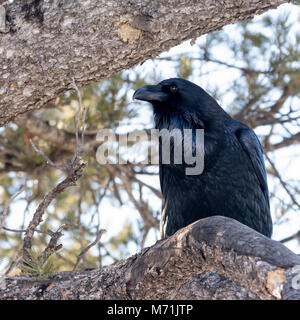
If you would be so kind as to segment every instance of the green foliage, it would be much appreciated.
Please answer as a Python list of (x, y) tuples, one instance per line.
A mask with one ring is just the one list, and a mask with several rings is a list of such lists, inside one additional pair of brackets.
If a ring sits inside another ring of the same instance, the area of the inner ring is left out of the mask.
[(179, 64), (178, 77), (188, 79), (192, 74), (193, 70), (192, 66), (192, 62), (191, 58), (187, 57), (180, 57), (179, 60)]
[(21, 270), (22, 270), (22, 274), (29, 277), (33, 280), (39, 281), (47, 279), (52, 276), (58, 271), (57, 267), (55, 263), (55, 259), (54, 255), (52, 255), (46, 259), (41, 258), (43, 257), (42, 253), (39, 253), (33, 250), (29, 250), (22, 261)]

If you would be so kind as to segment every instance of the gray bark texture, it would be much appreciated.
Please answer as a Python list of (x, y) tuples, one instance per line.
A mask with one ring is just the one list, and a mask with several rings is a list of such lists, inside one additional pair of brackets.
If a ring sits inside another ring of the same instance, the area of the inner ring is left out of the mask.
[(17, 0), (5, 6), (6, 14), (1, 16), (0, 41), (0, 125), (3, 125), (18, 115), (40, 107), (66, 92), (72, 89), (71, 82), (73, 77), (79, 87), (110, 77), (114, 73), (133, 66), (166, 50), (188, 39), (194, 39), (203, 34), (217, 30), (230, 23), (251, 18), (256, 14), (262, 13), (283, 3), (288, 0), (228, 0), (224, 1), (208, 0), (204, 1), (186, 0), (84, 0)]
[(246, 299), (289, 299), (300, 300), (300, 257), (292, 252), (283, 245), (262, 235), (233, 219), (220, 216), (212, 216), (198, 221), (182, 229), (167, 239), (159, 240), (156, 244), (129, 258), (96, 270), (60, 273), (50, 279), (35, 282), (23, 277), (8, 277), (0, 282), (0, 299), (94, 299), (146, 300), (151, 299), (231, 299), (235, 300)]

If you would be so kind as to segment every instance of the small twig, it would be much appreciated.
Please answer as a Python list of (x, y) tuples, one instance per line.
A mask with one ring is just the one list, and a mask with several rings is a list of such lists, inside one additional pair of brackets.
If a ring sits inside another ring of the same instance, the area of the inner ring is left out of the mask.
[(3, 225), (4, 223), (5, 217), (7, 216), (8, 210), (11, 204), (16, 197), (17, 197), (25, 190), (26, 186), (25, 184), (20, 190), (13, 195), (12, 196), (8, 201), (6, 201), (2, 216), (0, 218), (0, 232), (2, 228), (4, 229)]
[(84, 143), (84, 136), (86, 127), (85, 122), (86, 115), (87, 111), (87, 108), (84, 108), (82, 119), (82, 125), (81, 140), (81, 148), (83, 147)]
[[(83, 232), (84, 234), (83, 227), (81, 221), (82, 211), (81, 207), (82, 199), (82, 188), (80, 188), (78, 203), (77, 205), (78, 209), (77, 225), (79, 230), (79, 239), (81, 250), (83, 250), (84, 246), (84, 237)], [(85, 256), (83, 256), (83, 261), (84, 265), (86, 263), (85, 258)]]
[(59, 170), (64, 171), (65, 171), (65, 168), (62, 167), (56, 164), (41, 150), (36, 147), (32, 140), (33, 139), (29, 139), (30, 142), (35, 151), (41, 155), (47, 162), (48, 163), (52, 166)]
[(155, 219), (150, 211), (145, 205), (144, 200), (143, 202), (139, 202), (139, 201), (135, 199), (134, 195), (133, 195), (131, 186), (133, 182), (129, 175), (123, 175), (119, 167), (113, 166), (109, 164), (104, 165), (111, 175), (116, 176), (121, 180), (130, 200), (134, 205), (139, 212), (146, 226), (154, 227), (158, 227), (158, 223), (157, 219)]
[(78, 109), (77, 114), (75, 130), (76, 142), (76, 151), (79, 145), (79, 125), (81, 110), (82, 104), (82, 100), (81, 95), (79, 89), (76, 84), (75, 81), (74, 76), (72, 79), (72, 83), (71, 83), (75, 90), (76, 90), (79, 101)]
[(43, 263), (55, 252), (62, 248), (62, 245), (57, 245), (57, 243), (60, 237), (64, 235), (63, 234), (61, 231), (64, 227), (64, 225), (63, 224), (56, 232), (52, 232), (52, 234), (49, 242), (47, 246), (39, 257), (39, 260)]
[[(3, 226), (3, 230), (10, 232), (13, 232), (22, 233), (26, 232), (26, 229), (13, 229)], [(38, 229), (33, 230), (38, 233), (45, 234), (52, 236), (53, 232), (49, 230), (45, 231), (43, 231)]]
[(32, 140), (33, 139), (29, 139), (30, 142), (35, 151), (41, 155), (47, 162), (49, 164), (59, 170), (68, 172), (72, 171), (72, 169), (77, 159), (77, 158), (81, 156), (81, 151), (83, 147), (84, 143), (85, 128), (86, 128), (85, 124), (85, 120), (87, 111), (87, 108), (84, 108), (82, 119), (81, 141), (80, 143), (79, 138), (79, 127), (82, 105), (82, 98), (79, 90), (75, 82), (74, 78), (72, 78), (72, 82), (71, 83), (75, 90), (76, 90), (79, 102), (78, 107), (78, 109), (76, 117), (75, 132), (76, 142), (76, 148), (72, 158), (69, 164), (66, 168), (58, 165), (51, 160), (44, 152), (36, 147)]
[(68, 264), (73, 267), (74, 265), (74, 263), (69, 259), (64, 256), (63, 256), (58, 252), (56, 252), (56, 256), (60, 259), (62, 260)]
[[(23, 260), (30, 259), (30, 250), (32, 246), (32, 239), (35, 231), (37, 231), (36, 227), (42, 222), (42, 217), (45, 210), (56, 196), (62, 192), (68, 187), (76, 185), (76, 181), (82, 176), (82, 170), (86, 165), (86, 163), (79, 163), (78, 159), (80, 155), (84, 142), (86, 108), (84, 111), (82, 121), (81, 144), (79, 140), (79, 126), (82, 103), (81, 95), (79, 90), (75, 83), (74, 77), (72, 80), (72, 85), (75, 89), (78, 95), (79, 103), (76, 119), (76, 127), (75, 131), (76, 141), (76, 150), (68, 166), (64, 167), (59, 166), (52, 161), (43, 151), (37, 148), (31, 139), (29, 140), (34, 150), (38, 153), (52, 166), (67, 173), (67, 177), (47, 194), (39, 205), (34, 214), (33, 217), (25, 231), (23, 246)], [(59, 230), (55, 232), (49, 231), (46, 233), (51, 236), (51, 238), (47, 246), (39, 258), (42, 262), (46, 261), (52, 253), (60, 249), (62, 245), (57, 245), (58, 240), (63, 234)], [(23, 232), (23, 230), (19, 230), (19, 232)], [(8, 231), (13, 231), (12, 229)]]
[(23, 247), (23, 251), (25, 255), (27, 251), (31, 249), (32, 245), (32, 238), (37, 226), (42, 222), (42, 216), (45, 210), (56, 196), (62, 192), (68, 187), (76, 185), (76, 181), (80, 178), (82, 174), (82, 169), (87, 165), (84, 163), (78, 165), (78, 167), (71, 172), (64, 180), (55, 187), (45, 196), (43, 200), (38, 207), (34, 214), (32, 219), (27, 228), (25, 234)]
[(298, 239), (299, 241), (300, 235), (300, 231), (297, 232), (297, 233), (281, 240), (280, 241), (281, 243), (285, 243), (289, 241), (294, 239)]
[(146, 238), (147, 238), (150, 228), (148, 226), (144, 231), (140, 247), (142, 248), (140, 249), (144, 249), (145, 245)]
[(79, 141), (79, 125), (81, 112), (82, 106), (82, 100), (81, 96), (80, 91), (75, 82), (74, 78), (73, 78), (71, 83), (75, 90), (76, 90), (79, 102), (77, 114), (76, 119), (75, 129), (76, 145), (76, 149), (71, 161), (69, 165), (67, 170), (71, 170), (72, 167), (76, 160), (80, 155), (82, 148), (84, 144), (85, 121), (85, 120), (87, 109), (86, 107), (84, 110), (82, 120), (81, 140), (81, 144)]
[(22, 258), (22, 250), (18, 250), (15, 258), (10, 265), (6, 271), (5, 270), (4, 276), (7, 276), (19, 263)]
[(273, 170), (274, 175), (278, 178), (282, 186), (285, 190), (294, 204), (299, 208), (300, 208), (300, 205), (294, 196), (291, 192), (288, 187), (288, 185), (281, 177), (273, 162), (267, 154), (265, 154), (266, 159), (267, 159), (271, 166)]
[(83, 256), (89, 249), (97, 244), (100, 240), (102, 236), (102, 234), (107, 230), (103, 229), (100, 229), (97, 234), (97, 236), (95, 240), (91, 243), (84, 249), (83, 249), (77, 257), (77, 260), (73, 269), (72, 272), (75, 272), (78, 265), (80, 261)]

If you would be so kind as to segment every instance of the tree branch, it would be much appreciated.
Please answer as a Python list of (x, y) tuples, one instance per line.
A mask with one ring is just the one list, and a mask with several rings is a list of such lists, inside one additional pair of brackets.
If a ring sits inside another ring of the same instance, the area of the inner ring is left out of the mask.
[(73, 171), (61, 182), (55, 187), (45, 196), (43, 200), (39, 205), (33, 216), (33, 217), (26, 230), (24, 238), (23, 250), (26, 251), (32, 248), (32, 238), (37, 226), (41, 223), (43, 214), (45, 210), (56, 196), (67, 188), (71, 186), (75, 186), (77, 180), (81, 177), (82, 173), (82, 169), (86, 166), (86, 163), (81, 163), (73, 169)]
[(85, 248), (83, 249), (77, 257), (77, 260), (75, 264), (72, 272), (75, 272), (78, 265), (81, 259), (88, 250), (97, 244), (100, 240), (103, 234), (106, 230), (104, 229), (100, 229), (97, 233), (96, 239), (92, 242)]
[(217, 30), (227, 24), (250, 18), (288, 1), (284, 0), (254, 1), (250, 0), (237, 2), (233, 1), (222, 2), (210, 0), (205, 2), (189, 0), (183, 2), (164, 0), (157, 2), (147, 0), (132, 2), (117, 0), (111, 2), (94, 0), (84, 2), (77, 0), (72, 2), (16, 0), (6, 6), (6, 28), (9, 32), (1, 33), (0, 42), (0, 125), (3, 125), (18, 115), (45, 105), (72, 88), (70, 78), (74, 77), (78, 87), (107, 78), (119, 71), (133, 66), (165, 51), (187, 39), (194, 39), (203, 34)]
[[(180, 230), (171, 237), (159, 241), (153, 246), (125, 260), (120, 261), (106, 267), (90, 271), (62, 272), (51, 278), (43, 281), (32, 281), (23, 277), (6, 277), (4, 288), (0, 292), (0, 299), (149, 299), (300, 299), (300, 289), (295, 286), (299, 270), (293, 267), (300, 264), (300, 257), (292, 252), (283, 245), (262, 235), (233, 219), (220, 216), (212, 216), (198, 221)], [(40, 290), (42, 285), (44, 289), (41, 295)]]

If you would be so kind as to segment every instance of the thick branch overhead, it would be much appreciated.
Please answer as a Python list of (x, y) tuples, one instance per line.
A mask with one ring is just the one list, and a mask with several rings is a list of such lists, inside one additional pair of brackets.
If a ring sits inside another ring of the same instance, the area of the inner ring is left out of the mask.
[(79, 87), (106, 78), (116, 72), (131, 67), (172, 47), (188, 39), (193, 39), (203, 34), (217, 30), (227, 24), (250, 18), (287, 1), (283, 0), (256, 1), (252, 0), (238, 1), (217, 1), (211, 0), (203, 2), (190, 0), (180, 1), (159, 0), (161, 1), (141, 0), (132, 2), (119, 0), (107, 1), (90, 0), (86, 1), (48, 1), (16, 0), (11, 4), (5, 5), (6, 13), (5, 30), (0, 30), (0, 125), (5, 124), (16, 116), (30, 110), (36, 109), (72, 88), (71, 81), (73, 76)]

